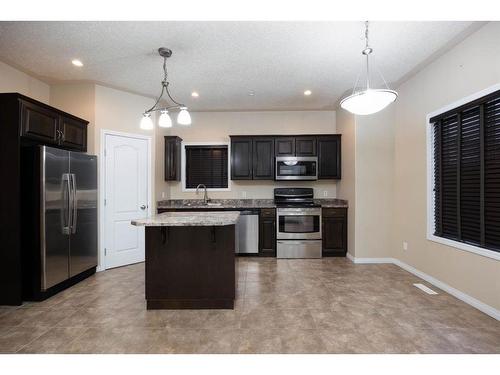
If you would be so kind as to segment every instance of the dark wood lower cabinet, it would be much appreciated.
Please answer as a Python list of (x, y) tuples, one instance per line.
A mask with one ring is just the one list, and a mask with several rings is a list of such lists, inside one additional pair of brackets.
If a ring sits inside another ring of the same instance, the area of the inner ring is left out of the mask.
[(259, 217), (259, 255), (266, 257), (276, 257), (276, 209), (261, 209)]
[(235, 290), (235, 225), (222, 226), (146, 227), (146, 265), (146, 291), (147, 309), (230, 309), (234, 308)]
[(322, 208), (322, 228), (323, 248), (322, 257), (335, 256), (346, 256), (347, 250), (347, 208)]

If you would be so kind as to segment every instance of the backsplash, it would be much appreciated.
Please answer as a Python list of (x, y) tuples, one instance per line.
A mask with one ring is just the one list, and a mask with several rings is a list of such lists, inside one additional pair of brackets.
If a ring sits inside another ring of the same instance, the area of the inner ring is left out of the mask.
[[(209, 198), (219, 199), (273, 199), (273, 194), (274, 188), (283, 187), (310, 187), (314, 189), (314, 194), (315, 198), (336, 198), (336, 181), (332, 180), (318, 180), (316, 181), (230, 181), (230, 191), (208, 191)], [(181, 182), (168, 182), (168, 188), (164, 193), (158, 192), (158, 199), (194, 199), (202, 197), (203, 191), (198, 195), (194, 192), (182, 191), (182, 186)]]

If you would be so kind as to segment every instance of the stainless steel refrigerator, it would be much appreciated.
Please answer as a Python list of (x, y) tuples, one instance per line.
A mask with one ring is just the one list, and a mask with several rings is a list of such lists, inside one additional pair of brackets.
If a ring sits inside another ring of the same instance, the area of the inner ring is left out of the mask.
[(97, 156), (74, 152), (40, 145), (40, 203), (41, 277), (40, 284), (42, 292), (72, 277), (97, 266)]

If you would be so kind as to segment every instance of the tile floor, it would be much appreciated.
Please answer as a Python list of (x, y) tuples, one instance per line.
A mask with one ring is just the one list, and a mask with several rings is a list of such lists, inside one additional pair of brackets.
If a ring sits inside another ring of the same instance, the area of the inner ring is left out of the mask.
[(432, 297), (414, 287), (413, 283), (423, 281), (393, 265), (355, 265), (346, 259), (289, 260), (237, 258), (237, 297), (235, 310), (216, 310), (146, 311), (144, 297), (144, 263), (102, 272), (43, 302), (26, 304), (18, 308), (0, 307), (0, 353), (323, 353), (500, 353), (500, 322), (433, 287), (439, 294)]

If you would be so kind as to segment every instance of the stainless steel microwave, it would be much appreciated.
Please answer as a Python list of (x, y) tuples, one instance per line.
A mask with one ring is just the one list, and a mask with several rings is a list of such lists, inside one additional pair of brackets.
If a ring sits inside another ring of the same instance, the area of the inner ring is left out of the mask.
[(276, 166), (275, 171), (276, 175), (275, 180), (317, 180), (318, 176), (317, 165), (318, 165), (318, 161), (317, 157), (276, 157)]

